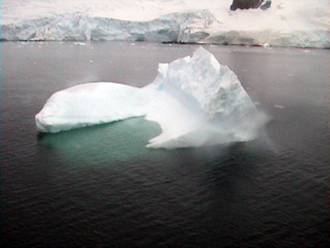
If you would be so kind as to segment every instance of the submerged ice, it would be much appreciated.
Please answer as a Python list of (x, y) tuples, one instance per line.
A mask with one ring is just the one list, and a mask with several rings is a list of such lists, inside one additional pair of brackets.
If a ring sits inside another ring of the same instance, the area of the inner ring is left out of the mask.
[(50, 97), (43, 108), (35, 117), (37, 130), (41, 132), (57, 132), (70, 129), (121, 120), (132, 117), (145, 116), (146, 120), (157, 122), (163, 131), (160, 135), (150, 140), (147, 148), (171, 148), (194, 147), (252, 140), (256, 137), (258, 130), (263, 124), (265, 120), (263, 114), (258, 111), (246, 92), (241, 85), (236, 75), (226, 66), (220, 65), (212, 54), (201, 47), (194, 52), (193, 56), (178, 59), (169, 64), (159, 64), (157, 77), (152, 83), (142, 88), (137, 88), (115, 83), (90, 83), (82, 84), (57, 92)]

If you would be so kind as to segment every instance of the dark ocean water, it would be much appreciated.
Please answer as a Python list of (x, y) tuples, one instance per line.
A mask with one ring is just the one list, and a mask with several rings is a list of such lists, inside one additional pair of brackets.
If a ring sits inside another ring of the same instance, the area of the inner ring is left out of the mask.
[(2, 159), (2, 240), (4, 247), (246, 247), (329, 247), (329, 50), (289, 49), (205, 46), (221, 63), (229, 66), (238, 76), (243, 86), (260, 109), (269, 115), (271, 119), (256, 141), (211, 147), (171, 150), (149, 150), (144, 147), (148, 140), (160, 132), (159, 125), (137, 118), (120, 122), (36, 137), (34, 117), (52, 93), (75, 84), (88, 81), (115, 81), (140, 86), (150, 83), (156, 75), (158, 62), (167, 62), (191, 54), (198, 47), (194, 45), (183, 45), (112, 43), (18, 43), (2, 43)]

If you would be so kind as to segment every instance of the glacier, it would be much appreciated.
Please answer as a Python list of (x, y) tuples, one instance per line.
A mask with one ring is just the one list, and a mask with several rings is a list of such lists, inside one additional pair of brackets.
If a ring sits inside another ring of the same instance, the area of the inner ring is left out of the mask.
[(257, 109), (244, 89), (234, 72), (230, 70), (227, 66), (221, 65), (213, 55), (202, 47), (195, 51), (193, 55), (178, 59), (168, 64), (159, 64), (158, 74), (153, 82), (141, 88), (134, 87), (122, 84), (106, 82), (84, 83), (54, 93), (47, 101), (42, 109), (35, 117), (37, 131), (45, 133), (54, 133), (66, 130), (122, 120), (133, 117), (143, 116), (146, 120), (156, 122), (160, 125), (162, 131), (160, 135), (150, 140), (146, 147), (151, 148), (164, 148), (168, 149), (212, 145), (252, 140), (256, 138), (259, 131), (266, 121), (266, 116)]
[(229, 8), (232, 1), (221, 1), (207, 0), (201, 1), (179, 0), (118, 0), (110, 1), (98, 0), (72, 1), (58, 0), (49, 1), (45, 0), (22, 1), (18, 0), (4, 0), (2, 6), (3, 17), (1, 25), (2, 31), (1, 40), (6, 41), (130, 41), (189, 43), (264, 46), (329, 48), (329, 1), (325, 0), (313, 1), (306, 0), (296, 1), (273, 1), (272, 7), (264, 11), (259, 9), (230, 11)]
[[(2, 26), (3, 34), (2, 39), (7, 41), (12, 40), (37, 41), (131, 41), (166, 42), (192, 43), (197, 42), (208, 35), (201, 30), (206, 28), (216, 21), (213, 15), (207, 10), (199, 10), (180, 13), (173, 13), (162, 15), (152, 20), (144, 21), (131, 21), (105, 17), (89, 16), (84, 13), (74, 12), (65, 13), (54, 16), (46, 16), (16, 23), (12, 23)], [(196, 32), (189, 32), (194, 28)]]

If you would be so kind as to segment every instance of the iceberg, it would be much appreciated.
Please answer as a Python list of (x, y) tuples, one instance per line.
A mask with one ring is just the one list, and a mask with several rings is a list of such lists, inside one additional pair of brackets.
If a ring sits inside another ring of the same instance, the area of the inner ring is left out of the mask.
[(226, 66), (221, 65), (211, 53), (201, 47), (195, 51), (193, 55), (178, 59), (168, 64), (159, 64), (158, 74), (153, 82), (142, 88), (138, 88), (117, 83), (108, 83), (102, 82), (81, 84), (55, 93), (47, 101), (43, 108), (35, 117), (38, 132), (57, 132), (82, 127), (117, 121), (133, 117), (144, 116), (146, 120), (156, 122), (160, 125), (162, 133), (149, 141), (148, 148), (164, 148), (168, 149), (222, 144), (232, 142), (248, 141), (255, 139), (261, 126), (265, 123), (266, 119), (263, 113), (259, 112), (242, 86), (235, 73)]

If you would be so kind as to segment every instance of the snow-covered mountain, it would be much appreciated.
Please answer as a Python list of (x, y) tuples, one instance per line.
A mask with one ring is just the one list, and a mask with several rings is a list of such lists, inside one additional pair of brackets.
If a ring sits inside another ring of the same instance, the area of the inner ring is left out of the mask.
[(74, 0), (67, 1), (60, 0), (4, 0), (2, 4), (2, 40), (60, 41), (65, 40), (85, 41), (94, 40), (104, 40), (164, 42), (234, 44), (272, 46), (307, 47), (329, 48), (329, 1), (323, 0), (314, 1), (308, 0), (273, 0), (270, 8), (266, 10), (256, 9), (229, 11), (232, 0), (207, 0), (201, 1), (179, 0)]

